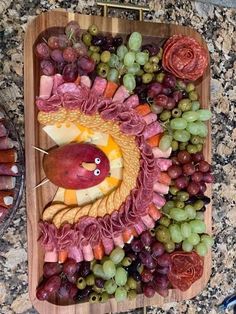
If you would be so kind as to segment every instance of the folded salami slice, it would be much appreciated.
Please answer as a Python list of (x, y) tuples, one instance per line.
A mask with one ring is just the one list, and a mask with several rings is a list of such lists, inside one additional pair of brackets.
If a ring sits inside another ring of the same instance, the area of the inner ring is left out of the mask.
[(0, 122), (0, 137), (5, 137), (7, 135), (7, 131), (4, 125)]
[(13, 163), (0, 163), (0, 176), (17, 176), (19, 174), (19, 170), (17, 165)]
[(0, 190), (11, 190), (15, 188), (16, 180), (16, 178), (11, 176), (0, 176)]
[(11, 191), (0, 191), (0, 207), (4, 207), (8, 208), (12, 207), (13, 202), (13, 198), (14, 192), (10, 190)]
[(10, 149), (16, 146), (17, 142), (14, 141), (8, 137), (4, 136), (6, 137), (0, 137), (0, 150), (3, 150)]
[(0, 150), (0, 163), (15, 163), (17, 160), (17, 153), (15, 149), (9, 149), (7, 150)]

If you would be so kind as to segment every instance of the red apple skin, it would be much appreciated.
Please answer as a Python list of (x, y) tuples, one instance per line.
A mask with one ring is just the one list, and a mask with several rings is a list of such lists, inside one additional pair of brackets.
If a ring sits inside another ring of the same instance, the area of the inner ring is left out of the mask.
[[(103, 181), (109, 174), (110, 168), (109, 161), (105, 154), (99, 149), (95, 146), (90, 144), (84, 143), (71, 143), (51, 150), (49, 153), (44, 156), (43, 162), (43, 166), (46, 176), (51, 182), (59, 187), (67, 189), (85, 189), (96, 185)], [(96, 163), (96, 169), (93, 171), (89, 171), (82, 167), (82, 162), (91, 163)], [(100, 161), (98, 164), (98, 157)], [(97, 175), (94, 174), (95, 171)], [(100, 170), (100, 174), (98, 174)]]

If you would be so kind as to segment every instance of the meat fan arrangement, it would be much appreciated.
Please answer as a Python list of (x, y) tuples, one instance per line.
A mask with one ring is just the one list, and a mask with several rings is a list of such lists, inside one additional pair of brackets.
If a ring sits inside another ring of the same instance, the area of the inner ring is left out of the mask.
[(205, 195), (207, 184), (212, 182), (211, 165), (204, 159), (203, 148), (208, 131), (206, 121), (210, 119), (211, 111), (202, 108), (194, 81), (200, 80), (209, 63), (207, 50), (193, 38), (182, 35), (173, 35), (162, 45), (143, 42), (142, 34), (135, 32), (131, 33), (127, 40), (121, 37), (102, 34), (96, 25), (91, 25), (86, 32), (82, 32), (77, 21), (71, 21), (66, 26), (63, 33), (56, 33), (48, 38), (41, 38), (35, 48), (41, 71), (39, 94), (35, 101), (38, 109), (38, 122), (43, 130), (56, 144), (44, 154), (42, 164), (45, 175), (45, 184), (53, 184), (58, 188), (55, 196), (43, 211), (39, 225), (40, 235), (39, 240), (44, 251), (43, 277), (39, 283), (36, 294), (38, 300), (49, 300), (56, 296), (57, 300), (66, 300), (72, 303), (87, 302), (107, 302), (111, 296), (119, 302), (136, 298), (137, 293), (142, 293), (147, 297), (152, 297), (157, 293), (165, 298), (171, 289), (187, 290), (203, 275), (204, 259), (213, 242), (211, 236), (207, 234), (204, 213), (211, 200)]

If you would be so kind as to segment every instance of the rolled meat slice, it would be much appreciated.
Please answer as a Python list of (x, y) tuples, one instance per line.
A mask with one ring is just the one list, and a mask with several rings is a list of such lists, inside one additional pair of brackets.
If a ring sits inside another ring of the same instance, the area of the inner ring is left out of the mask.
[(98, 76), (97, 76), (94, 81), (91, 91), (95, 92), (95, 94), (99, 96), (103, 95), (104, 92), (106, 88), (107, 84), (107, 80)]
[(153, 203), (159, 208), (163, 207), (165, 205), (166, 201), (164, 197), (159, 194), (154, 192), (153, 195)]
[(158, 182), (156, 182), (153, 187), (154, 191), (161, 194), (168, 194), (169, 188), (170, 187), (166, 185)]
[(7, 208), (0, 206), (0, 222), (2, 222), (4, 218), (5, 218), (8, 213), (8, 208)]
[(0, 207), (4, 207), (9, 208), (12, 206), (13, 202), (13, 198), (14, 192), (12, 191), (0, 191)]
[(54, 75), (53, 89), (52, 92), (54, 96), (57, 92), (57, 89), (60, 85), (64, 83), (64, 82), (63, 78), (61, 74), (58, 73)]
[(53, 87), (54, 82), (54, 78), (55, 77), (51, 76), (42, 75), (40, 78), (40, 88), (39, 97), (43, 99), (48, 99), (51, 95)]
[(88, 88), (90, 89), (92, 84), (91, 80), (88, 76), (84, 75), (82, 77), (81, 75), (80, 85), (83, 86), (83, 85)]
[(82, 250), (76, 246), (71, 247), (69, 248), (68, 257), (70, 258), (74, 258), (72, 259), (76, 260), (77, 263), (82, 261), (83, 259), (83, 257)]
[(163, 129), (159, 122), (156, 121), (152, 123), (148, 125), (147, 125), (143, 133), (145, 139), (147, 139), (155, 135), (163, 132)]
[(58, 262), (58, 253), (56, 249), (51, 250), (53, 251), (46, 251), (45, 254), (44, 258), (44, 262)]
[(7, 135), (7, 131), (4, 125), (0, 122), (0, 137), (5, 137)]
[(4, 136), (6, 137), (0, 137), (0, 150), (4, 150), (13, 148), (14, 147), (15, 147), (17, 142), (14, 141), (8, 137)]
[(11, 190), (15, 188), (16, 180), (16, 178), (11, 176), (0, 176), (0, 190)]
[(5, 176), (15, 176), (19, 175), (19, 170), (16, 164), (12, 163), (0, 163), (0, 176), (4, 175)]
[(126, 86), (121, 85), (117, 90), (113, 98), (113, 102), (122, 102), (120, 103), (124, 102), (124, 100), (128, 98), (130, 94), (129, 95), (129, 91), (124, 87)]
[(92, 261), (94, 258), (93, 251), (91, 246), (89, 243), (85, 245), (82, 245), (82, 253), (85, 261)]
[(158, 168), (162, 171), (167, 171), (168, 169), (172, 164), (172, 160), (170, 159), (157, 158), (155, 161), (156, 161), (156, 164)]
[(157, 119), (157, 115), (154, 113), (150, 113), (146, 115), (143, 117), (143, 118), (147, 125), (148, 123), (148, 125), (156, 121)]
[(17, 153), (15, 149), (10, 149), (6, 150), (1, 150), (0, 153), (0, 163), (15, 163), (17, 160)]
[(171, 147), (166, 151), (165, 152), (161, 150), (157, 147), (156, 147), (152, 149), (152, 151), (154, 155), (155, 158), (168, 158), (170, 156), (172, 149)]

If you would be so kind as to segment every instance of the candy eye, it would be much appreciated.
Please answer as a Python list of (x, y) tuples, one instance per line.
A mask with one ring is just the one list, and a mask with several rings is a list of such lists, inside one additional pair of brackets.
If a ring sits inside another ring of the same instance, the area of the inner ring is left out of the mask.
[(95, 158), (95, 162), (96, 164), (100, 164), (101, 161), (100, 158)]
[(99, 169), (95, 169), (94, 171), (94, 175), (97, 176), (101, 175), (100, 174), (100, 170)]

